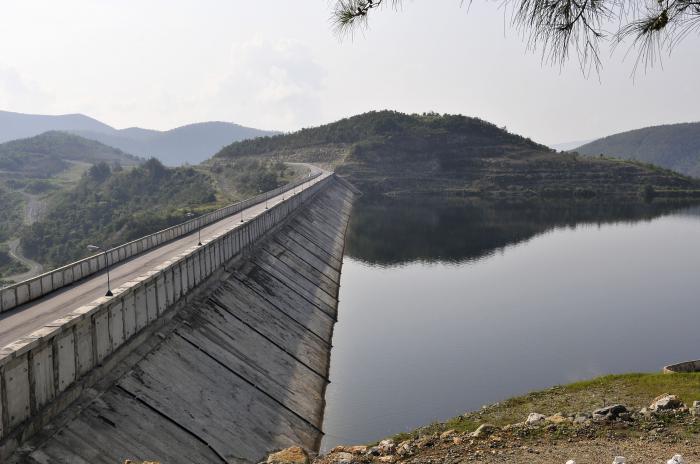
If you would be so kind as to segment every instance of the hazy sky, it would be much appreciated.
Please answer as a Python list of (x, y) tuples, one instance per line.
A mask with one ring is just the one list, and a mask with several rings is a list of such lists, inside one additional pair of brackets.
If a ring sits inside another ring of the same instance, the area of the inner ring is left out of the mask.
[(539, 56), (527, 52), (517, 32), (504, 27), (504, 15), (497, 1), (475, 0), (468, 12), (457, 0), (407, 0), (402, 12), (382, 11), (374, 15), (370, 29), (351, 40), (339, 40), (330, 26), (331, 0), (60, 0), (10, 0), (0, 3), (0, 109), (22, 112), (55, 114), (81, 112), (117, 127), (138, 126), (161, 129), (204, 120), (223, 120), (266, 129), (294, 130), (374, 109), (394, 109), (406, 112), (434, 111), (478, 116), (546, 144), (586, 139), (652, 124), (700, 120), (699, 59), (700, 37), (692, 35), (655, 69), (631, 79), (634, 56), (625, 59), (624, 48), (606, 59), (601, 77), (584, 78), (573, 60), (563, 69), (541, 64)]

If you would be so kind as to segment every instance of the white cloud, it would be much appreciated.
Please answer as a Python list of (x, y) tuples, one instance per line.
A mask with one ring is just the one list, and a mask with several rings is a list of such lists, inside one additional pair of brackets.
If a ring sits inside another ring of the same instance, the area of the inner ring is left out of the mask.
[(15, 111), (31, 111), (41, 107), (44, 111), (48, 111), (53, 100), (49, 94), (42, 90), (38, 84), (22, 76), (16, 69), (9, 67), (0, 64), (0, 109)]
[(317, 115), (320, 107), (320, 93), (323, 87), (325, 71), (313, 58), (310, 48), (302, 42), (293, 40), (263, 40), (258, 38), (232, 45), (227, 75), (214, 77), (209, 87), (208, 98), (216, 114), (229, 115), (223, 118), (261, 127), (282, 128), (295, 128)]

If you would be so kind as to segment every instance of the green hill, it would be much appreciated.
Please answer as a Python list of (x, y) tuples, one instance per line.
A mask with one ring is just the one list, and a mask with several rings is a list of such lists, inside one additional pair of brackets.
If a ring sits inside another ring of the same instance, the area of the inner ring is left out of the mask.
[(185, 213), (195, 208), (206, 208), (207, 203), (212, 206), (216, 200), (215, 192), (210, 176), (190, 168), (180, 168), (168, 169), (154, 158), (131, 170), (113, 170), (105, 163), (98, 164), (89, 169), (75, 188), (56, 194), (49, 200), (46, 213), (42, 219), (28, 227), (22, 235), (21, 244), (26, 256), (55, 267), (89, 254), (86, 249), (88, 244), (94, 243), (104, 246), (117, 245), (185, 220)]
[(576, 149), (580, 153), (588, 155), (598, 155), (602, 153), (606, 155), (627, 159), (633, 159), (658, 165), (691, 176), (700, 177), (700, 123), (685, 123), (650, 127), (616, 134), (590, 142)]
[(509, 132), (483, 120), (458, 115), (416, 114), (410, 115), (389, 111), (367, 113), (315, 128), (304, 129), (294, 133), (237, 142), (226, 147), (216, 155), (217, 159), (264, 157), (280, 160), (313, 162), (330, 166), (365, 191), (396, 194), (407, 193), (434, 193), (489, 197), (581, 197), (638, 196), (645, 187), (648, 194), (678, 196), (698, 193), (700, 183), (674, 173), (641, 163), (615, 159), (581, 157), (575, 154), (561, 153)]
[(0, 144), (0, 171), (33, 178), (49, 178), (71, 167), (71, 162), (94, 164), (99, 162), (116, 163), (124, 165), (136, 165), (143, 161), (118, 149), (113, 148), (98, 142), (63, 132), (51, 131), (31, 138), (16, 140)]

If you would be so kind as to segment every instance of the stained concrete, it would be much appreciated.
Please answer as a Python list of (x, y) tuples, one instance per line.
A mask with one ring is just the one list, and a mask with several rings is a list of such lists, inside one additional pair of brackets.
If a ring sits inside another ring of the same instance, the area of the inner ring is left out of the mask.
[[(129, 459), (181, 463), (258, 462), (270, 451), (295, 444), (315, 449), (320, 440), (332, 334), (337, 308), (337, 295), (346, 226), (354, 193), (338, 181), (326, 189), (258, 245), (250, 254), (231, 263), (210, 290), (191, 301), (117, 367), (115, 377), (82, 394), (73, 407), (59, 416), (12, 458), (15, 462), (42, 463), (114, 463)], [(141, 318), (149, 315), (136, 315), (137, 325)], [(147, 293), (136, 298), (150, 298)]]

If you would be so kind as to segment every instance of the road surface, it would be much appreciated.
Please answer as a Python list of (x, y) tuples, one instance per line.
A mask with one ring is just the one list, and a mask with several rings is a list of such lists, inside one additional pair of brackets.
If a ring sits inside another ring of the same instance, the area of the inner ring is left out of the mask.
[[(106, 291), (106, 273), (102, 272), (63, 289), (52, 293), (43, 298), (26, 304), (0, 315), (0, 347), (3, 347), (84, 305), (88, 304), (104, 295)], [(125, 262), (120, 263), (109, 269), (113, 289), (151, 270), (162, 263), (180, 254), (197, 243), (197, 233), (195, 232), (137, 256)], [(202, 242), (206, 242), (215, 235), (231, 230), (241, 225), (241, 214), (239, 213), (201, 229)], [(243, 211), (243, 217), (246, 221), (266, 211), (264, 201)], [(291, 192), (273, 197), (268, 202), (270, 206), (280, 203), (283, 197), (288, 198)], [(331, 174), (329, 172), (311, 181), (315, 183)], [(319, 168), (313, 167), (312, 173), (319, 172)], [(297, 187), (297, 192), (301, 191), (301, 187)]]

